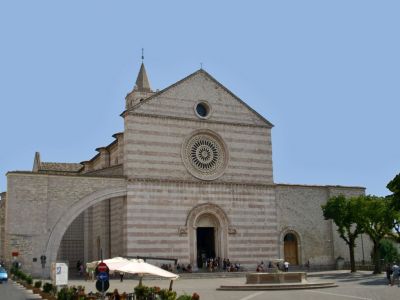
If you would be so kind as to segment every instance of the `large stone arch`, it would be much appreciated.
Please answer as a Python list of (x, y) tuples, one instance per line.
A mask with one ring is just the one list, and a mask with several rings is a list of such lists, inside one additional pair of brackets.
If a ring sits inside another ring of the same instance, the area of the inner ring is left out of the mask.
[[(98, 190), (84, 197), (78, 201), (73, 204), (65, 213), (60, 216), (51, 230), (50, 234), (45, 247), (45, 254), (49, 263), (56, 261), (58, 249), (60, 245), (63, 236), (69, 226), (75, 219), (81, 213), (88, 208), (98, 203), (107, 199), (118, 197), (126, 196), (127, 192), (126, 187), (119, 187), (111, 188), (112, 187)], [(46, 270), (49, 272), (49, 269)]]
[(215, 218), (218, 224), (216, 236), (218, 237), (218, 246), (216, 244), (217, 256), (224, 257), (229, 257), (228, 252), (228, 235), (231, 229), (230, 222), (229, 218), (222, 208), (215, 204), (209, 203), (205, 203), (196, 206), (190, 210), (187, 216), (186, 220), (185, 225), (188, 231), (189, 239), (189, 247), (190, 251), (189, 256), (190, 262), (193, 266), (196, 265), (197, 256), (196, 237), (197, 223), (200, 218), (205, 215), (210, 215)]

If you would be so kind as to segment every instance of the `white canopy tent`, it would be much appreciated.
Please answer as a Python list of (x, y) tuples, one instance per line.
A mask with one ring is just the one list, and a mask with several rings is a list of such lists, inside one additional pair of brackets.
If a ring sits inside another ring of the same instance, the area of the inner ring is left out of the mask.
[(139, 276), (144, 276), (142, 275), (148, 274), (162, 277), (172, 279), (172, 280), (176, 279), (180, 276), (178, 275), (170, 272), (153, 265), (148, 263), (141, 259), (131, 259), (124, 265), (119, 266), (114, 270), (126, 273), (135, 274), (139, 274)]
[[(130, 260), (120, 257), (114, 257), (116, 258), (106, 259), (102, 261), (108, 266), (108, 267), (111, 273), (114, 272), (117, 268), (127, 264), (129, 261)], [(101, 261), (102, 260), (98, 261), (94, 261), (86, 264), (88, 268), (93, 268), (94, 270), (97, 266)]]
[(143, 275), (147, 275), (146, 274), (158, 276), (171, 279), (169, 289), (172, 290), (173, 280), (178, 279), (179, 275), (172, 273), (158, 267), (145, 262), (141, 259), (130, 259), (126, 265), (117, 268), (116, 271), (133, 274), (138, 274), (139, 278), (139, 286), (143, 285), (142, 284)]
[[(110, 258), (102, 261), (109, 267), (110, 272), (120, 271), (119, 272), (134, 274), (138, 274), (139, 278), (140, 278), (139, 285), (143, 284), (142, 283), (142, 277), (147, 274), (162, 277), (167, 278), (171, 280), (170, 285), (170, 289), (172, 289), (173, 280), (178, 279), (179, 275), (172, 273), (153, 265), (148, 263), (141, 259), (127, 259), (120, 257)], [(96, 267), (101, 261), (96, 261), (86, 264), (88, 265)]]

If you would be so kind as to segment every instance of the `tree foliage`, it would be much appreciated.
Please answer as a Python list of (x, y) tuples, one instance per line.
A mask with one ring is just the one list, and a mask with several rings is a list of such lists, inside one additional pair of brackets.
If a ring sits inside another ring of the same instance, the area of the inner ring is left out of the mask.
[(393, 241), (386, 238), (380, 242), (379, 247), (379, 251), (380, 257), (386, 265), (394, 262), (398, 262), (400, 260), (400, 256), (398, 251), (396, 247), (394, 246)]
[(362, 213), (363, 196), (347, 198), (341, 194), (339, 196), (331, 197), (324, 206), (322, 205), (323, 214), (325, 219), (331, 219), (336, 224), (339, 235), (345, 241), (349, 248), (351, 272), (356, 272), (354, 254), (354, 249), (356, 245), (355, 241), (359, 234), (363, 233)]
[(391, 209), (397, 214), (394, 219), (394, 223), (393, 227), (396, 233), (391, 235), (395, 241), (400, 242), (400, 173), (399, 173), (387, 184), (387, 188), (394, 194), (392, 194), (388, 196), (387, 197), (391, 203)]
[(374, 263), (374, 273), (381, 273), (381, 258), (390, 260), (394, 255), (392, 249), (384, 239), (390, 238), (400, 242), (400, 174), (397, 174), (386, 186), (393, 194), (386, 197), (378, 197), (370, 195), (347, 198), (343, 195), (330, 198), (326, 204), (322, 206), (323, 214), (325, 219), (331, 219), (336, 224), (339, 235), (345, 241), (349, 248), (350, 256), (351, 272), (355, 271), (354, 250), (356, 237), (362, 233), (366, 233), (370, 238), (373, 244), (372, 256)]
[(373, 249), (372, 256), (374, 263), (374, 273), (376, 274), (381, 272), (381, 265), (379, 249), (379, 245), (384, 238), (392, 235), (394, 226), (399, 213), (393, 209), (391, 199), (387, 197), (378, 197), (369, 195), (363, 197), (362, 220), (361, 224), (365, 233), (368, 234), (373, 244)]
[(387, 188), (395, 195), (400, 196), (400, 173), (399, 173), (387, 184)]

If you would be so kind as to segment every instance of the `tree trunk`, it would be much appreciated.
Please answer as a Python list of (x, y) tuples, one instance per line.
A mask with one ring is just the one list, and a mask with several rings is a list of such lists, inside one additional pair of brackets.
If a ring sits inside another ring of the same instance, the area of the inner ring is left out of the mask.
[(373, 242), (373, 251), (374, 269), (373, 274), (380, 274), (381, 272), (381, 267), (379, 251), (379, 243)]
[(349, 248), (350, 260), (350, 266), (351, 272), (356, 272), (355, 262), (354, 253), (355, 241), (354, 239), (350, 239), (350, 243), (348, 244)]

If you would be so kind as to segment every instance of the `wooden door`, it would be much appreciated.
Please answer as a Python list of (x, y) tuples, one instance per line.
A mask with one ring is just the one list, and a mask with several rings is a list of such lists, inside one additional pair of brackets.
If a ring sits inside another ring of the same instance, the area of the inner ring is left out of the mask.
[(294, 265), (298, 265), (298, 261), (297, 240), (295, 235), (291, 233), (290, 233), (286, 235), (285, 234), (284, 243), (284, 257), (285, 261), (289, 262), (289, 264)]

